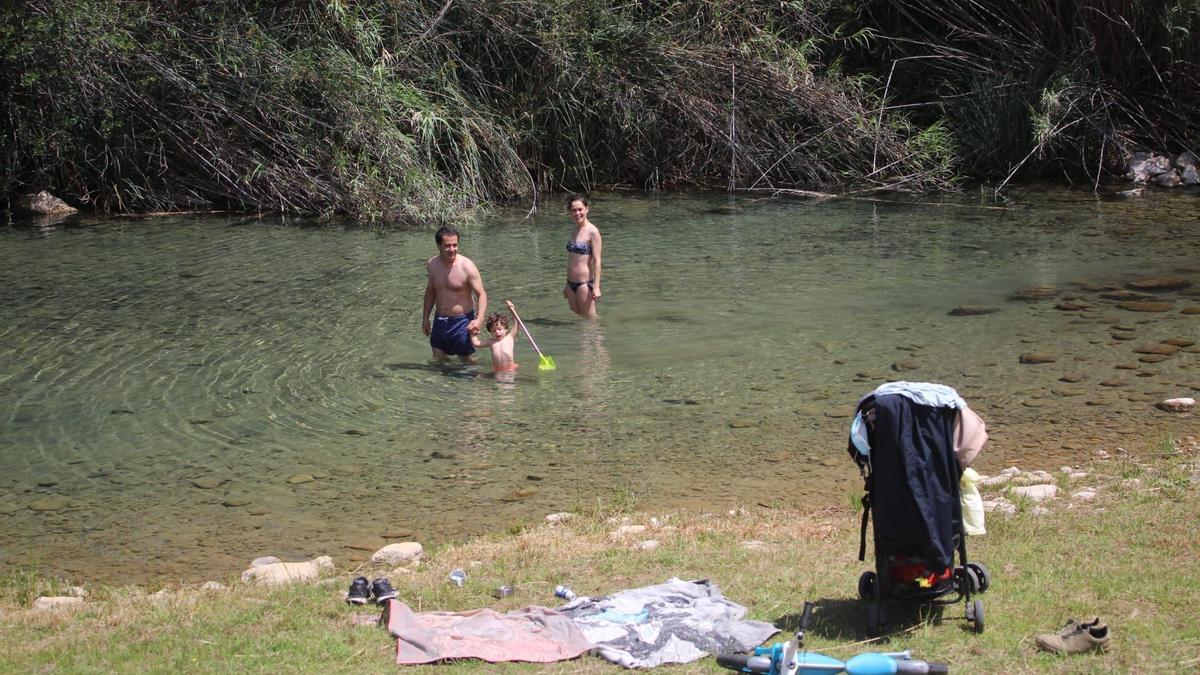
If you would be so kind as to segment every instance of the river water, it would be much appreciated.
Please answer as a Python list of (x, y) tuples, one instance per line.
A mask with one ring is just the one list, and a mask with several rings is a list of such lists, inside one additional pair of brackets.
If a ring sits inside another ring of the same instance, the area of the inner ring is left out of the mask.
[[(861, 483), (844, 449), (850, 414), (858, 397), (888, 379), (952, 384), (987, 421), (993, 440), (978, 462), (984, 474), (1009, 465), (1053, 470), (1120, 446), (1139, 453), (1160, 450), (1167, 439), (1197, 433), (1196, 417), (1157, 411), (1156, 400), (1197, 394), (1200, 375), (1200, 313), (1200, 196), (1196, 191), (1150, 192), (1136, 201), (1104, 201), (1079, 190), (1025, 188), (999, 209), (962, 200), (955, 204), (601, 195), (590, 214), (605, 236), (604, 294), (598, 323), (576, 320), (561, 297), (570, 220), (556, 202), (536, 217), (503, 209), (462, 232), (461, 251), (479, 265), (495, 309), (511, 298), (558, 370), (542, 373), (527, 340), (518, 341), (516, 378), (495, 377), (488, 366), (434, 366), (420, 324), (425, 259), (436, 253), (431, 232), (388, 231), (238, 216), (99, 219), (81, 216), (43, 228), (20, 222), (0, 229), (0, 569), (33, 569), (82, 581), (134, 582), (228, 578), (261, 554), (296, 559), (328, 554), (347, 566), (386, 542), (415, 539), (431, 545), (541, 520), (546, 513), (631, 502), (652, 511), (845, 504)], [(1109, 296), (1156, 275), (1194, 282), (1191, 287), (1147, 292), (1165, 311), (1131, 311)], [(1167, 340), (1184, 348), (1156, 363), (1134, 350)], [(970, 317), (950, 314), (963, 305), (990, 311)], [(1021, 364), (1026, 353), (1042, 353), (1053, 362)], [(1032, 287), (1042, 299), (1012, 300), (1014, 293)]]

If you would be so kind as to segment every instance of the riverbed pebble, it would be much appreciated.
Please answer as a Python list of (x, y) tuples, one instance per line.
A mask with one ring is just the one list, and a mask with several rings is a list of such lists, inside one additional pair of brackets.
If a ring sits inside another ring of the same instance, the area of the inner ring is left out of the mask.
[(1165, 356), (1172, 356), (1180, 351), (1181, 347), (1172, 344), (1162, 343), (1139, 345), (1133, 349), (1133, 353), (1158, 355)]
[(982, 306), (959, 306), (950, 310), (948, 314), (952, 316), (978, 316), (998, 312), (998, 308)]
[(68, 508), (71, 504), (71, 498), (61, 495), (48, 495), (37, 499), (30, 503), (29, 508), (35, 511), (46, 512), (52, 512), (62, 510)]
[(1126, 301), (1118, 303), (1117, 307), (1127, 311), (1149, 313), (1165, 312), (1170, 310), (1173, 306), (1171, 302), (1155, 301)]
[(1180, 277), (1170, 276), (1157, 276), (1133, 280), (1128, 283), (1128, 286), (1140, 290), (1157, 290), (1161, 291), (1170, 290), (1178, 290), (1192, 286), (1192, 282)]

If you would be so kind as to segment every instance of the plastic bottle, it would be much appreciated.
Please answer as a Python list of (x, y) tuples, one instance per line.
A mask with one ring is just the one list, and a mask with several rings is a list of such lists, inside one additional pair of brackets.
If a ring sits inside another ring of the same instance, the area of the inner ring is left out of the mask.
[(554, 591), (555, 596), (568, 602), (574, 600), (578, 595), (565, 585), (557, 585)]

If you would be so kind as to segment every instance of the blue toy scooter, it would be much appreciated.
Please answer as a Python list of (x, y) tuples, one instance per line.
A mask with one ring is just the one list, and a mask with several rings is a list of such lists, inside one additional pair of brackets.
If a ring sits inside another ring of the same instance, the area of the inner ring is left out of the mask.
[(838, 659), (817, 653), (802, 651), (804, 635), (814, 607), (813, 603), (805, 602), (795, 640), (783, 643), (776, 643), (770, 647), (756, 647), (753, 655), (729, 654), (717, 656), (717, 663), (723, 667), (745, 673), (756, 673), (764, 675), (824, 675), (828, 673), (846, 673), (856, 675), (927, 674), (938, 675), (949, 673), (948, 666), (944, 664), (911, 659), (911, 653), (907, 651), (887, 653), (867, 652), (856, 655), (844, 662)]

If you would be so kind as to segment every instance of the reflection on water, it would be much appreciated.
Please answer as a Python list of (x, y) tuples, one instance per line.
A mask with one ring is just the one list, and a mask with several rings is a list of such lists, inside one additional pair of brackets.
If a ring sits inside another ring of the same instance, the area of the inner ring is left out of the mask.
[[(530, 221), (504, 213), (462, 235), (462, 251), (478, 263), (492, 298), (513, 298), (557, 370), (542, 372), (527, 340), (517, 341), (518, 371), (492, 374), (486, 354), (478, 366), (432, 363), (420, 325), (425, 260), (435, 252), (431, 234), (363, 231), (230, 219), (87, 220), (0, 230), (0, 455), (6, 470), (0, 480), (0, 563), (111, 581), (218, 576), (235, 573), (260, 554), (300, 557), (329, 554), (346, 564), (388, 541), (413, 537), (429, 544), (526, 522), (627, 491), (650, 510), (838, 502), (860, 486), (854, 465), (843, 455), (849, 416), (856, 398), (887, 379), (940, 381), (956, 387), (989, 424), (993, 441), (980, 460), (985, 473), (1011, 464), (1055, 470), (1105, 448), (1141, 449), (1166, 435), (1195, 433), (1193, 417), (1158, 412), (1152, 403), (1199, 389), (1200, 233), (1194, 225), (1197, 194), (1148, 192), (1143, 201), (1103, 202), (1081, 193), (1047, 189), (1017, 196), (1015, 209), (882, 203), (748, 200), (731, 210), (704, 199), (605, 197), (591, 211), (606, 237), (605, 293), (598, 322), (577, 321), (562, 302), (563, 245), (573, 228), (564, 214)], [(1174, 277), (1148, 289), (1129, 283), (1146, 277)]]

